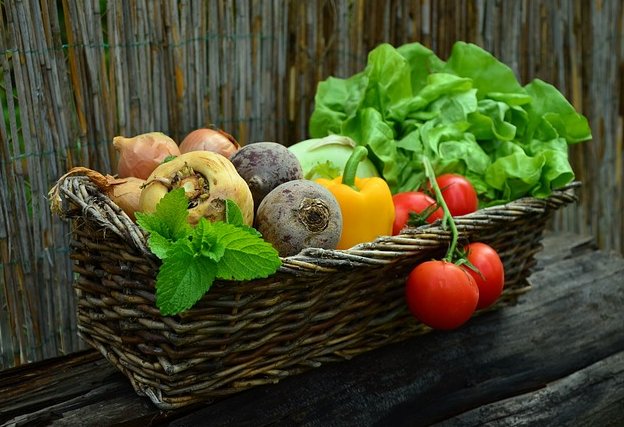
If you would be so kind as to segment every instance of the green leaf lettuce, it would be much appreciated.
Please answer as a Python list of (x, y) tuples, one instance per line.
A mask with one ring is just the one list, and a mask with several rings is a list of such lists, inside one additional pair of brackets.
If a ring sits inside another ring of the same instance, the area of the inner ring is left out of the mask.
[(587, 119), (578, 113), (556, 88), (540, 80), (535, 80), (523, 87), (509, 67), (475, 44), (456, 42), (447, 61), (440, 60), (432, 51), (415, 42), (395, 48), (388, 44), (380, 45), (369, 53), (367, 65), (364, 70), (346, 79), (331, 77), (319, 83), (309, 129), (311, 137), (320, 138), (333, 134), (347, 136), (369, 149), (369, 156), (394, 193), (416, 189), (426, 181), (421, 159), (426, 156), (433, 164), (436, 174), (452, 172), (466, 176), (477, 189), (483, 205), (503, 203), (527, 195), (546, 198), (554, 188), (564, 186), (575, 178), (568, 160), (568, 145), (590, 139), (591, 133)]

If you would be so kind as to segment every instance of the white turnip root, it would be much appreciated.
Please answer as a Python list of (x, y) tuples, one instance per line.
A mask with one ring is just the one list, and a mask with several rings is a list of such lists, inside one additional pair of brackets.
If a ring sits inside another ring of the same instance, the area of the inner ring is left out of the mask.
[(253, 201), (251, 193), (246, 183), (237, 172), (231, 162), (222, 155), (208, 151), (195, 151), (182, 154), (174, 159), (157, 167), (148, 178), (144, 188), (141, 193), (140, 202), (141, 211), (147, 213), (154, 213), (161, 198), (170, 191), (182, 187), (189, 202), (187, 222), (192, 225), (196, 225), (203, 216), (212, 222), (225, 220), (226, 199), (230, 199), (236, 203), (241, 211), (245, 224), (251, 226), (253, 222)]

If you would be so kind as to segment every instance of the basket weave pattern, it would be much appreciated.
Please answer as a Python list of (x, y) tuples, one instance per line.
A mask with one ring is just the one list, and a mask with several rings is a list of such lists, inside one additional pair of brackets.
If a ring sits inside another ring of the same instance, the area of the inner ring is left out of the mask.
[[(231, 394), (249, 387), (275, 382), (328, 362), (343, 360), (364, 352), (430, 331), (410, 315), (404, 301), (405, 278), (419, 262), (444, 255), (450, 241), (450, 232), (436, 224), (407, 230), (399, 236), (385, 236), (345, 251), (310, 248), (295, 256), (282, 259), (283, 266), (271, 278), (242, 282), (218, 281), (191, 310), (176, 316), (162, 317), (155, 305), (155, 281), (160, 262), (149, 250), (146, 233), (132, 221), (86, 177), (72, 176), (58, 183), (65, 201), (62, 214), (73, 221), (72, 256), (77, 276), (75, 286), (78, 302), (78, 324), (80, 336), (99, 351), (129, 378), (137, 393), (148, 396), (160, 409), (170, 409)], [(553, 211), (576, 200), (575, 185), (554, 192), (548, 199), (523, 198), (505, 205), (483, 209), (455, 220), (461, 238), (482, 241), (497, 249), (505, 266), (506, 282), (502, 296), (490, 309), (516, 303), (517, 297), (531, 289), (526, 280), (535, 262), (534, 255), (540, 250), (543, 231)]]

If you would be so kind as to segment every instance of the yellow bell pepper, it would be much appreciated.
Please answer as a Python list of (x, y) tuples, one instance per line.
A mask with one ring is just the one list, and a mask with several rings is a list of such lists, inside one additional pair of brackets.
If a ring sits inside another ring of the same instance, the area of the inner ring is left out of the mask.
[(343, 220), (342, 234), (336, 249), (348, 249), (357, 244), (374, 240), (377, 236), (391, 235), (395, 212), (391, 191), (386, 181), (379, 177), (361, 178), (356, 177), (358, 164), (366, 158), (368, 151), (364, 146), (358, 146), (353, 152), (346, 164), (343, 175), (332, 180), (321, 178), (314, 180), (329, 190), (336, 198), (340, 206)]

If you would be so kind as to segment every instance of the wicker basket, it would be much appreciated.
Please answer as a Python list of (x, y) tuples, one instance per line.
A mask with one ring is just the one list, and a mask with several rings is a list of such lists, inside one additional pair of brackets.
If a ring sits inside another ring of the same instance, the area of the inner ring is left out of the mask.
[[(195, 307), (179, 316), (163, 317), (155, 306), (154, 284), (160, 261), (148, 249), (146, 233), (129, 219), (118, 207), (83, 175), (60, 180), (57, 187), (64, 200), (60, 215), (73, 220), (72, 257), (75, 263), (79, 335), (127, 376), (138, 394), (148, 396), (160, 409), (171, 409), (228, 395), (253, 386), (275, 382), (328, 362), (343, 360), (364, 352), (430, 331), (410, 315), (404, 302), (404, 286), (407, 274), (421, 261), (445, 254), (451, 234), (435, 224), (409, 230), (396, 237), (385, 236), (345, 251), (324, 250), (311, 248), (286, 259), (276, 274), (267, 279), (243, 282), (216, 282)], [(506, 285), (502, 296), (491, 309), (511, 304), (531, 288), (526, 280), (534, 263), (534, 254), (540, 251), (543, 231), (553, 211), (576, 200), (574, 191), (575, 184), (554, 192), (548, 199), (523, 198), (505, 205), (487, 208), (455, 220), (461, 238), (483, 241), (498, 250), (506, 268)]]

